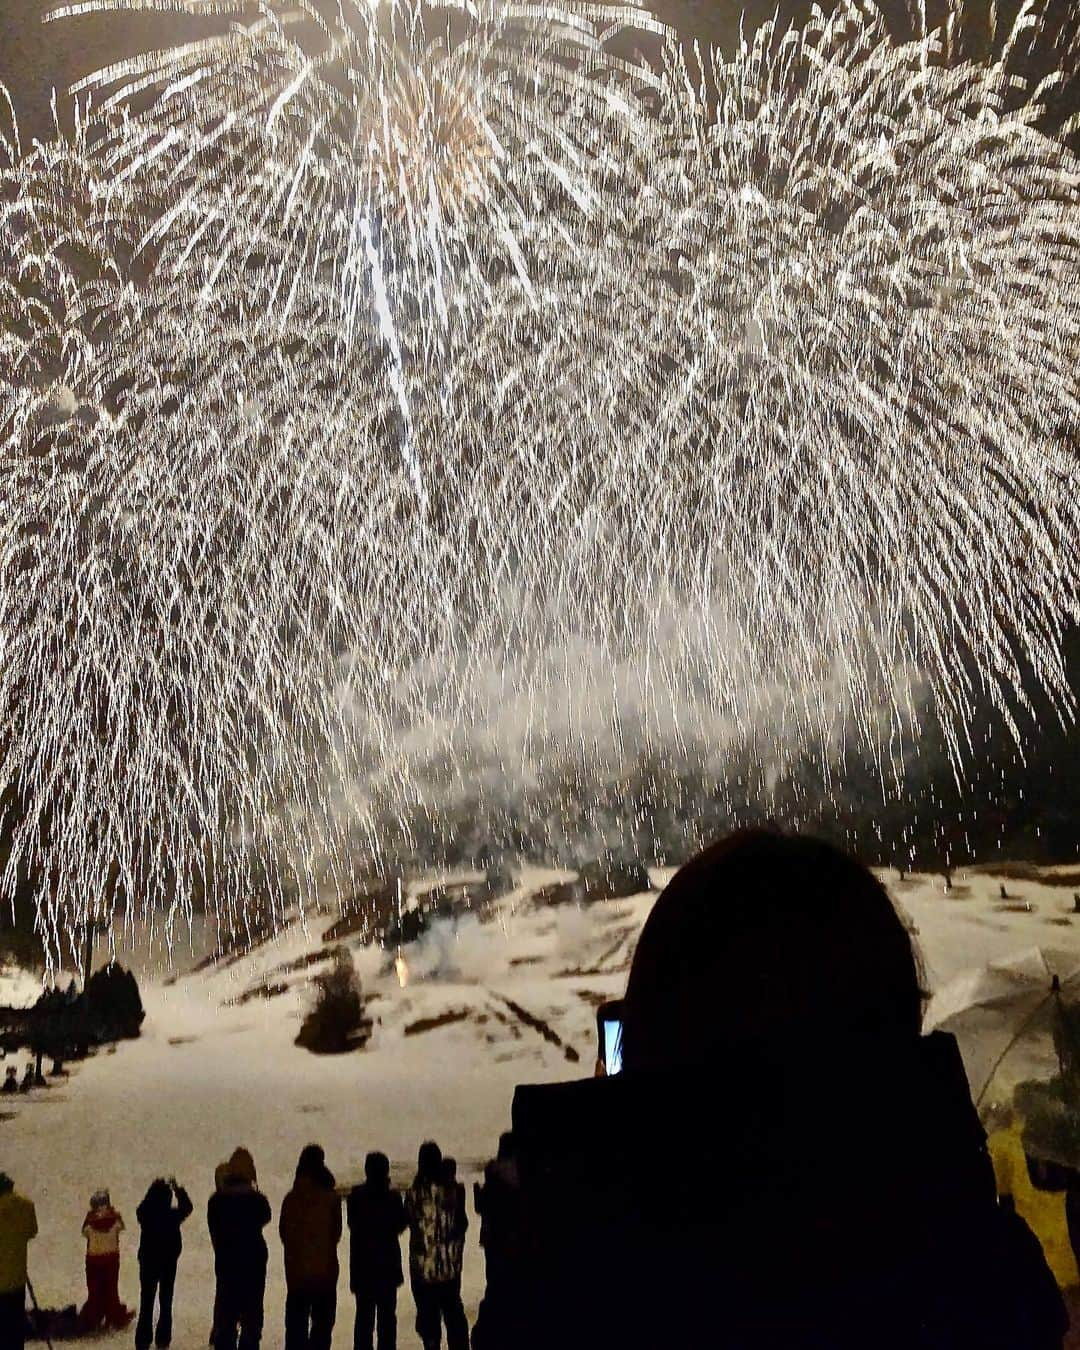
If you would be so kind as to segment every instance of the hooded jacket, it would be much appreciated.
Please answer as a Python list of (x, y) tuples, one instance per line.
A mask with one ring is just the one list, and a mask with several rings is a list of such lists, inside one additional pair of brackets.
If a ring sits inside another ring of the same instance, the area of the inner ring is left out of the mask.
[(328, 1174), (321, 1178), (299, 1176), (283, 1202), (279, 1222), (279, 1232), (283, 1244), (286, 1280), (289, 1289), (336, 1287), (339, 1273), (337, 1247), (342, 1231), (341, 1202), (334, 1189), (333, 1178)]
[(447, 1282), (461, 1276), (461, 1245), (458, 1239), (458, 1198), (455, 1190), (437, 1181), (417, 1176), (403, 1199), (410, 1229), (410, 1272), (412, 1279), (424, 1284)]
[(125, 1229), (123, 1218), (111, 1205), (106, 1205), (88, 1211), (81, 1231), (87, 1242), (86, 1254), (88, 1258), (98, 1258), (119, 1255), (120, 1245), (120, 1235)]
[(820, 1057), (793, 1055), (770, 1065), (748, 1053), (745, 1061), (676, 1074), (634, 1074), (516, 1091), (513, 1124), (521, 1181), (523, 1237), (508, 1296), (481, 1310), (475, 1343), (504, 1350), (590, 1350), (599, 1344), (639, 1350), (665, 1345), (721, 1344), (728, 1350), (1045, 1350), (1060, 1346), (1066, 1323), (1061, 1298), (1031, 1231), (996, 1204), (993, 1172), (954, 1040), (938, 1033), (903, 1046), (822, 1045)]
[(215, 1271), (219, 1279), (258, 1282), (265, 1279), (268, 1253), (263, 1230), (273, 1217), (268, 1200), (255, 1186), (253, 1180), (230, 1174), (208, 1201), (207, 1220), (215, 1256)]
[(403, 1203), (399, 1193), (388, 1185), (373, 1187), (370, 1182), (352, 1188), (347, 1200), (347, 1213), (350, 1232), (350, 1289), (355, 1293), (396, 1289), (403, 1283), (400, 1236), (408, 1226)]
[(0, 1195), (0, 1294), (16, 1293), (25, 1287), (27, 1276), (27, 1244), (39, 1233), (34, 1204), (12, 1190)]

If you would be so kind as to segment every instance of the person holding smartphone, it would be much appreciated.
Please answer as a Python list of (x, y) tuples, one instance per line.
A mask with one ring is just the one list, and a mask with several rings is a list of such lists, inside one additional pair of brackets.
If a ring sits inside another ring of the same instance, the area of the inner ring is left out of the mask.
[[(178, 1184), (174, 1176), (166, 1180), (159, 1178), (152, 1183), (135, 1213), (141, 1230), (138, 1257), (140, 1284), (140, 1307), (135, 1336), (136, 1350), (148, 1350), (152, 1342), (161, 1350), (171, 1345), (173, 1301), (178, 1260), (182, 1250), (181, 1227), (193, 1211), (193, 1205), (185, 1189)], [(158, 1309), (156, 1332), (153, 1323), (155, 1302)]]
[(1031, 1231), (997, 1204), (992, 1168), (954, 1040), (941, 1034), (921, 1035), (923, 980), (910, 935), (874, 874), (828, 843), (763, 831), (738, 834), (711, 847), (683, 867), (656, 902), (638, 941), (622, 1006), (621, 1072), (559, 1085), (519, 1086), (512, 1109), (524, 1231), (513, 1277), (514, 1299), (482, 1304), (482, 1350), (655, 1350), (659, 1346), (732, 1346), (747, 1350), (1060, 1350), (1066, 1323), (1062, 1300)]

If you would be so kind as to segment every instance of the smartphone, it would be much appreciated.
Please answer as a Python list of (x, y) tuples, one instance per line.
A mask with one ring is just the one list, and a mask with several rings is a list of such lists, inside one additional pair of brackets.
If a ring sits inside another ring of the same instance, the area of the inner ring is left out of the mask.
[(619, 1073), (622, 1067), (623, 1006), (621, 1000), (608, 1002), (600, 1006), (597, 1013), (598, 1041), (598, 1056), (604, 1067), (605, 1073), (609, 1076)]

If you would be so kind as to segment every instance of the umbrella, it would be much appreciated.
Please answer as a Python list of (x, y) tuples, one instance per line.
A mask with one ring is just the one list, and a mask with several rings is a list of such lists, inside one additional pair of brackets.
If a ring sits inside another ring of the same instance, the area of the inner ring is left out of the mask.
[(1065, 1075), (1060, 1035), (1055, 1042), (1055, 1032), (1063, 1027), (1063, 1009), (1080, 1003), (1080, 955), (1032, 947), (958, 976), (934, 995), (927, 1009), (924, 1028), (946, 1030), (956, 1036), (976, 1104), (1008, 1100), (1019, 1082)]

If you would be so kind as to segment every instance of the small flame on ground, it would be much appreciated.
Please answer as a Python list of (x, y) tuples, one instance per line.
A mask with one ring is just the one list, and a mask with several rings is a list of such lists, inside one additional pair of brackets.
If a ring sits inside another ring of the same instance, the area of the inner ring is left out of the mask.
[(403, 990), (407, 985), (408, 979), (408, 967), (403, 955), (400, 951), (395, 959), (394, 965), (396, 975), (400, 986)]

